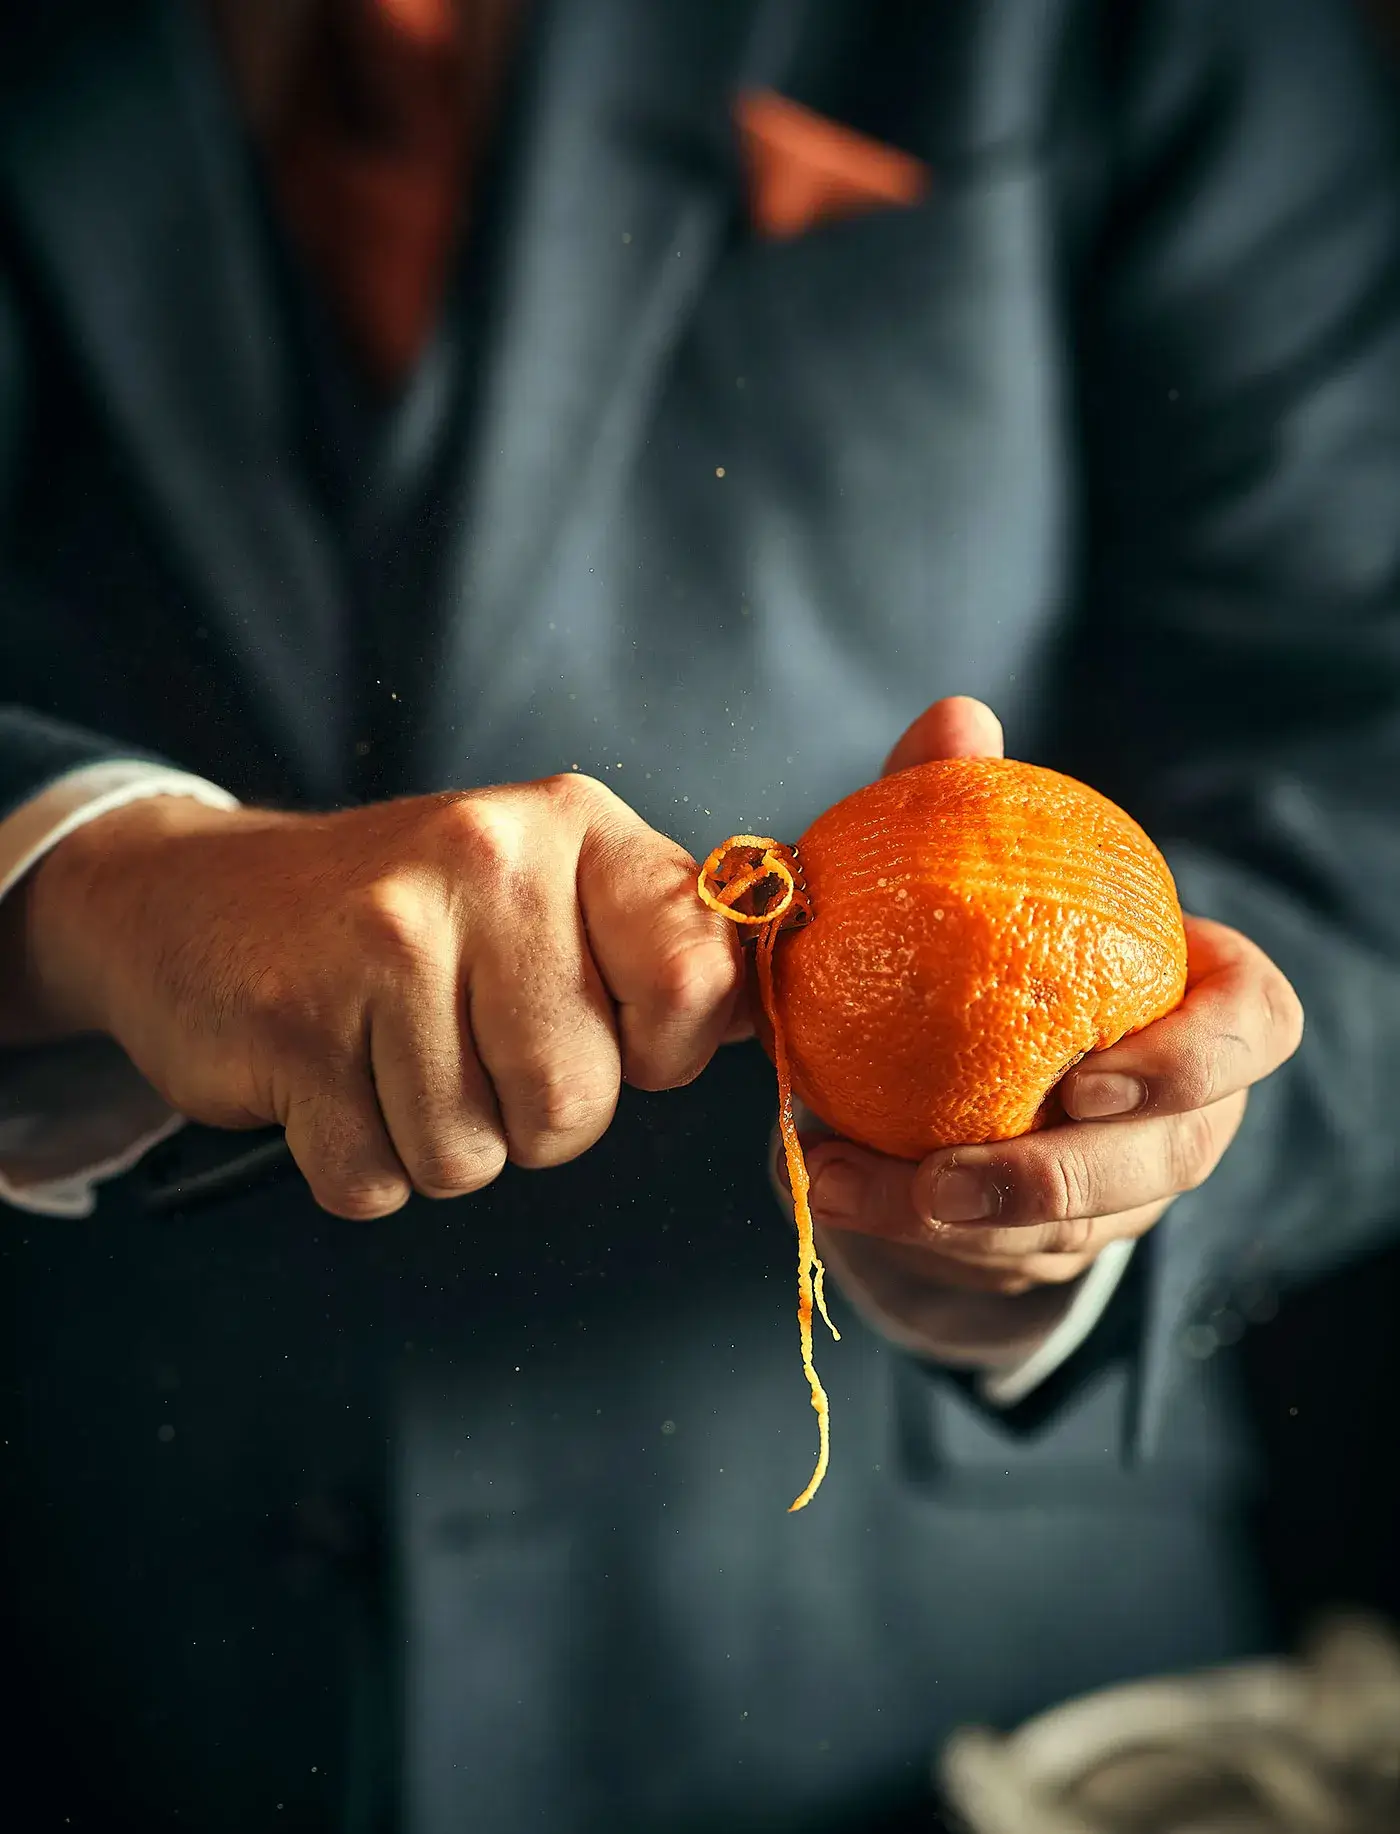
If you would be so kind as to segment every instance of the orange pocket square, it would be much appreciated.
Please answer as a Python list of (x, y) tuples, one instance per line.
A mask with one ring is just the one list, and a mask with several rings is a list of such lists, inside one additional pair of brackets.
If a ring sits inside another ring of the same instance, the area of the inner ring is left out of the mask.
[(869, 138), (771, 90), (752, 90), (740, 95), (734, 111), (748, 184), (752, 227), (762, 238), (792, 240), (821, 223), (876, 209), (914, 205), (928, 194), (933, 180), (929, 168), (914, 156)]

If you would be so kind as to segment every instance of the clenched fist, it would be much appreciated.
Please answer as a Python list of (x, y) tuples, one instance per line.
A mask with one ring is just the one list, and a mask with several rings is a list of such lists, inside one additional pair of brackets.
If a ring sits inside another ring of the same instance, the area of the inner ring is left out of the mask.
[(701, 1071), (729, 1026), (743, 978), (732, 929), (698, 903), (693, 860), (595, 780), (571, 774), (539, 782), (374, 805), (328, 816), (206, 809), (193, 801), (161, 797), (111, 813), (67, 838), (35, 869), (24, 895), (20, 975), (29, 1036), (108, 1032), (175, 1110), (227, 1129), (278, 1123), (318, 1202), (341, 1217), (372, 1218), (395, 1211), (411, 1192), (449, 1198), (487, 1185), (509, 1160), (526, 1167), (553, 1166), (583, 1153), (609, 1126), (622, 1079), (650, 1091), (685, 1084)]

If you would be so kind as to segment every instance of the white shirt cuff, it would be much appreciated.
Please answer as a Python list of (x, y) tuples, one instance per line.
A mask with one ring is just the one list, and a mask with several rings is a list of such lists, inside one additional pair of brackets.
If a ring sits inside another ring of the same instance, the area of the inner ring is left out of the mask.
[(1074, 1288), (1072, 1300), (1058, 1324), (1052, 1328), (1041, 1344), (1013, 1366), (985, 1372), (978, 1383), (983, 1400), (1004, 1409), (1016, 1405), (1065, 1363), (1071, 1355), (1085, 1343), (1101, 1319), (1125, 1275), (1137, 1242), (1133, 1239), (1120, 1238), (1108, 1243)]
[(1023, 1295), (1007, 1296), (954, 1289), (926, 1271), (927, 1252), (848, 1232), (819, 1229), (819, 1248), (831, 1276), (866, 1323), (908, 1354), (962, 1369), (976, 1369), (979, 1394), (988, 1405), (1003, 1409), (1017, 1405), (1060, 1368), (1089, 1337), (1106, 1310), (1127, 1269), (1135, 1243), (1123, 1240), (1110, 1243), (1080, 1279), (1066, 1286), (1042, 1285)]
[[(79, 1218), (94, 1211), (96, 1185), (129, 1169), (152, 1147), (184, 1125), (111, 1040), (87, 1038), (43, 1049), (0, 1054), (0, 1200), (36, 1214)], [(160, 795), (184, 796), (223, 811), (238, 808), (237, 798), (202, 778), (169, 767), (119, 759), (82, 767), (59, 778), (0, 822), (0, 898), (7, 894), (44, 855), (79, 827), (132, 802)]]

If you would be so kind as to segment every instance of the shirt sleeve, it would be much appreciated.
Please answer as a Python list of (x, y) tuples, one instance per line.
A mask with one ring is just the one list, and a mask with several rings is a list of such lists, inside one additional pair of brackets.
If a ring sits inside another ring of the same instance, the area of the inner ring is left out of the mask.
[[(74, 1217), (92, 1213), (96, 1185), (129, 1169), (152, 1147), (184, 1124), (110, 1039), (84, 1038), (49, 1047), (0, 1054), (0, 1200), (35, 1214)], [(237, 800), (221, 788), (197, 776), (140, 760), (112, 760), (81, 767), (62, 775), (0, 821), (0, 899), (9, 894), (46, 853), (78, 828), (129, 803), (159, 795), (187, 796), (217, 810), (237, 808)]]
[(847, 1232), (820, 1230), (819, 1248), (828, 1270), (859, 1315), (891, 1343), (919, 1359), (977, 1371), (976, 1386), (984, 1404), (1008, 1410), (1027, 1398), (1086, 1342), (1105, 1313), (1128, 1268), (1136, 1243), (1125, 1239), (1108, 1244), (1085, 1273), (1072, 1284), (1039, 1287), (1026, 1294), (1010, 1296), (961, 1291), (931, 1278), (918, 1264), (919, 1250), (903, 1251), (885, 1242)]

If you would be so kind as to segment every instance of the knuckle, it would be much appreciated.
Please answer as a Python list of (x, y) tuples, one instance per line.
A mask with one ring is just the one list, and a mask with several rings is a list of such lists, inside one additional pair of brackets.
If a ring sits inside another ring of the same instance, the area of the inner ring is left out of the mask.
[(663, 1022), (692, 1019), (702, 1021), (713, 1018), (732, 997), (739, 985), (740, 968), (723, 938), (708, 944), (696, 944), (671, 954), (659, 964), (654, 983), (654, 994), (658, 1018)]
[(313, 1086), (290, 1096), (283, 1112), (287, 1141), (319, 1207), (348, 1220), (371, 1220), (399, 1210), (412, 1194), (410, 1184), (388, 1141), (379, 1135), (360, 1091), (334, 1084)]
[(1172, 1191), (1179, 1192), (1193, 1190), (1203, 1182), (1213, 1168), (1216, 1155), (1214, 1128), (1209, 1112), (1203, 1109), (1195, 1109), (1176, 1117), (1168, 1133), (1169, 1175)]
[(376, 958), (385, 959), (396, 965), (422, 961), (431, 953), (434, 927), (421, 888), (398, 877), (388, 877), (378, 881), (362, 894), (358, 916), (360, 940)]
[(1262, 993), (1269, 1036), (1280, 1063), (1292, 1056), (1301, 1043), (1304, 1029), (1304, 1010), (1300, 998), (1288, 979), (1275, 968), (1265, 977)]
[(405, 1180), (367, 1179), (345, 1179), (334, 1182), (312, 1180), (312, 1189), (318, 1205), (336, 1216), (353, 1221), (370, 1221), (392, 1214), (402, 1208), (410, 1195), (410, 1188)]
[(521, 1166), (536, 1168), (560, 1163), (576, 1155), (601, 1136), (612, 1118), (617, 1096), (617, 1078), (596, 1065), (583, 1068), (542, 1064), (516, 1078), (514, 1113), (520, 1116), (509, 1124), (510, 1157)]
[(1087, 1214), (1065, 1218), (1058, 1226), (1055, 1232), (1052, 1259), (1070, 1259), (1084, 1255), (1089, 1248), (1094, 1234), (1095, 1219)]
[(544, 1077), (535, 1093), (534, 1110), (540, 1127), (550, 1133), (565, 1136), (589, 1130), (612, 1109), (612, 1090), (603, 1091), (595, 1077), (562, 1074)]
[(414, 1156), (410, 1168), (414, 1186), (422, 1195), (435, 1199), (450, 1199), (484, 1188), (501, 1174), (507, 1161), (505, 1141), (498, 1136), (484, 1135), (471, 1140), (448, 1141), (428, 1146)]
[(1066, 1141), (1043, 1157), (1033, 1187), (1037, 1218), (1063, 1224), (1092, 1214), (1095, 1182), (1089, 1161), (1085, 1153)]
[(341, 999), (315, 975), (301, 976), (270, 966), (259, 972), (243, 992), (241, 1016), (252, 1031), (254, 1056), (265, 1061), (274, 1073), (292, 1066), (305, 1066), (320, 1080), (341, 1070), (351, 1053), (349, 1034), (352, 1029)]
[(524, 875), (528, 862), (529, 838), (526, 820), (510, 798), (492, 796), (467, 797), (446, 805), (449, 828), (448, 848), (457, 868), (476, 885), (510, 886)]
[(1221, 1078), (1221, 1060), (1215, 1052), (1199, 1045), (1189, 1050), (1174, 1070), (1171, 1080), (1171, 1091), (1175, 1106), (1182, 1111), (1193, 1111), (1208, 1107), (1219, 1097)]
[(564, 827), (580, 835), (597, 823), (603, 822), (621, 806), (621, 799), (603, 782), (585, 773), (566, 770), (538, 780), (528, 785), (534, 809), (554, 828)]
[[(297, 983), (292, 976), (268, 963), (260, 967), (242, 987), (237, 1002), (242, 1014), (258, 1029), (276, 1036), (281, 1030), (298, 1023), (306, 1001), (307, 987)], [(213, 1029), (222, 1029), (220, 1021), (229, 1014), (221, 1007)]]
[(732, 1003), (740, 981), (740, 969), (722, 942), (676, 953), (662, 964), (652, 981), (651, 1001), (624, 1023), (625, 1068), (628, 1081), (641, 1089), (658, 1090), (685, 1085), (701, 1072), (718, 1037), (717, 1024)]
[(569, 771), (555, 774), (542, 780), (538, 786), (552, 805), (563, 811), (590, 816), (605, 804), (614, 804), (617, 800), (615, 793), (602, 782), (586, 773)]

